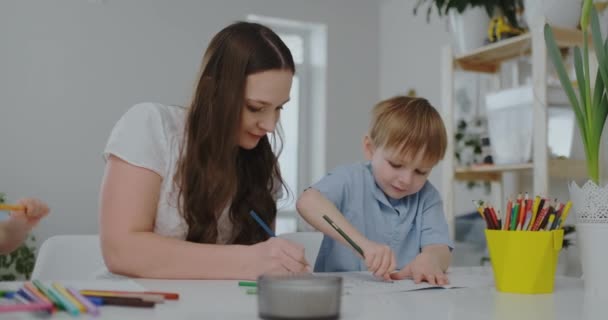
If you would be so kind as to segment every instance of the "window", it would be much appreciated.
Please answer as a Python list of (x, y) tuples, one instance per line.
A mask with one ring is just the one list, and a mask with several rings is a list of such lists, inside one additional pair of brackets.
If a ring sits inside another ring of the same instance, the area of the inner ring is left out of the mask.
[(304, 224), (298, 217), (295, 206), (298, 195), (316, 179), (320, 178), (325, 171), (324, 163), (325, 159), (325, 88), (326, 56), (326, 29), (324, 25), (313, 24), (275, 18), (250, 15), (247, 20), (263, 24), (273, 29), (281, 38), (289, 48), (292, 54), (296, 69), (292, 85), (289, 102), (285, 105), (281, 115), (280, 126), (283, 137), (282, 151), (279, 157), (279, 162), (283, 178), (289, 190), (278, 202), (278, 214), (276, 222), (276, 234), (304, 229)]

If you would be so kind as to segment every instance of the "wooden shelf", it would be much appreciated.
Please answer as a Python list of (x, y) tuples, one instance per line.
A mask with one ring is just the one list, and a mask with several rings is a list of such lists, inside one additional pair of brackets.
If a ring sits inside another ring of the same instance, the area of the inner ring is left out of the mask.
[[(525, 164), (501, 165), (481, 165), (470, 167), (459, 167), (455, 169), (455, 179), (465, 181), (500, 181), (503, 173), (507, 172), (522, 171), (530, 171), (534, 168), (533, 163), (523, 163)], [(553, 159), (549, 161), (549, 176), (557, 178), (569, 178), (573, 179), (586, 177), (587, 175), (585, 162), (582, 160), (560, 159)]]
[[(532, 38), (530, 33), (526, 33), (515, 37), (484, 46), (473, 51), (456, 57), (455, 64), (465, 71), (470, 71), (490, 73), (494, 73), (498, 71), (501, 63), (506, 60), (522, 55), (526, 55), (530, 53), (532, 45)], [(574, 29), (566, 29), (557, 27), (553, 27), (553, 32), (559, 47), (564, 48), (582, 44), (582, 31)]]

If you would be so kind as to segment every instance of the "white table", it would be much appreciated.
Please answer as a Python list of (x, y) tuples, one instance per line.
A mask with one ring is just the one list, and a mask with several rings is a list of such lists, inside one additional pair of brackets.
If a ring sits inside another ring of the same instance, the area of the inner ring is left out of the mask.
[[(582, 280), (575, 278), (557, 277), (554, 294), (534, 295), (525, 295), (498, 293), (494, 287), (455, 289), (435, 289), (373, 296), (355, 295), (346, 295), (342, 297), (341, 319), (464, 319), (468, 320), (483, 319), (512, 320), (541, 319), (606, 319), (608, 312), (608, 301), (600, 301), (584, 298)], [(166, 319), (172, 320), (183, 319), (257, 319), (257, 295), (246, 295), (246, 290), (238, 285), (237, 281), (173, 280), (158, 280), (140, 279), (136, 281), (150, 291), (180, 292), (180, 301), (168, 301), (151, 309), (103, 306), (100, 319)], [(479, 268), (455, 268), (452, 272), (456, 274), (476, 274), (491, 277), (491, 270)], [(29, 314), (0, 315), (0, 319), (38, 319)], [(90, 319), (88, 316), (72, 317), (63, 312), (51, 319)]]

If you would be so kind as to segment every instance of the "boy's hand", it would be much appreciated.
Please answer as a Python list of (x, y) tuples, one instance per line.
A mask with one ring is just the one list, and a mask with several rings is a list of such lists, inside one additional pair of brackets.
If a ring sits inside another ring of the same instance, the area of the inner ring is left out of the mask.
[(18, 205), (24, 206), (24, 211), (12, 211), (10, 220), (17, 223), (25, 223), (28, 228), (32, 228), (38, 224), (41, 219), (45, 217), (49, 213), (49, 209), (47, 205), (43, 202), (37, 199), (31, 198), (26, 198), (18, 201)]
[(364, 258), (367, 268), (371, 272), (377, 277), (381, 277), (386, 280), (390, 280), (390, 274), (396, 267), (396, 260), (393, 251), (386, 245), (367, 240), (367, 241), (362, 242), (362, 248), (365, 256)]
[(416, 284), (425, 281), (433, 285), (447, 285), (449, 282), (447, 275), (442, 270), (436, 257), (429, 253), (422, 252), (410, 263), (398, 272), (391, 274), (391, 278), (395, 280), (399, 280), (407, 278), (412, 278)]

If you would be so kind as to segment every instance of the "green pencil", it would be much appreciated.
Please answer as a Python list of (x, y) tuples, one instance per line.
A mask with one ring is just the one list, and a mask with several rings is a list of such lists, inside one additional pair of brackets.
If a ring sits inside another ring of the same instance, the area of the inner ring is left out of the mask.
[(359, 253), (363, 258), (364, 256), (364, 252), (346, 233), (333, 222), (333, 220), (326, 215), (323, 215), (323, 217), (341, 236)]
[(257, 287), (257, 283), (254, 281), (239, 281), (238, 284), (239, 287)]

